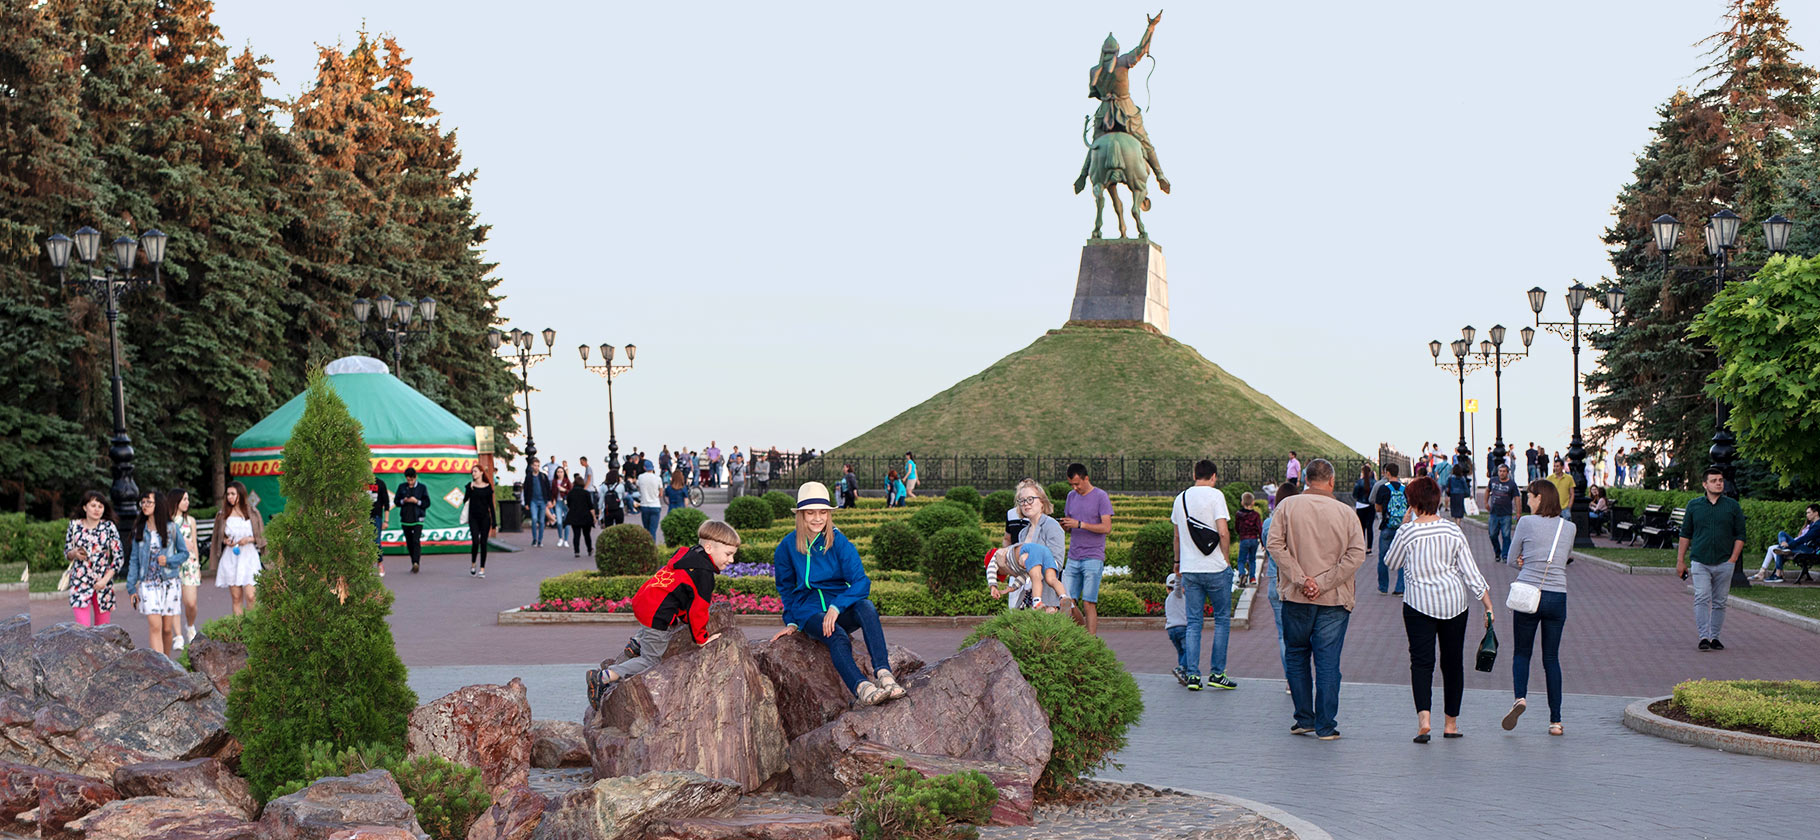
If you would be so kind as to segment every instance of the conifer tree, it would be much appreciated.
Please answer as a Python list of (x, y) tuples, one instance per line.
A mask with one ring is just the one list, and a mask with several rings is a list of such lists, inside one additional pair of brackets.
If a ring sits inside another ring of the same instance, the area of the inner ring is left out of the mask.
[(375, 573), (372, 558), (374, 533), (366, 487), (373, 477), (360, 426), (320, 372), (311, 373), (304, 412), (285, 447), (280, 487), (288, 502), (267, 529), (270, 560), (259, 580), (260, 603), (247, 622), (248, 665), (234, 677), (228, 704), (228, 727), (243, 745), (242, 770), (261, 799), (302, 772), (306, 747), (323, 740), (338, 749), (368, 742), (403, 747), (408, 713), (417, 705), (387, 622), (393, 596)]

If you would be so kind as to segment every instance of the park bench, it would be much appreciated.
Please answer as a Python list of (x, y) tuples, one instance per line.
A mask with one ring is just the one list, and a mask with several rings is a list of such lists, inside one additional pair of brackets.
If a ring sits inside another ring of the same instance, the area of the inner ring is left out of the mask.
[(1785, 564), (1795, 564), (1801, 568), (1801, 573), (1792, 583), (1799, 583), (1814, 580), (1810, 573), (1811, 568), (1816, 565), (1820, 565), (1820, 554), (1810, 553), (1789, 554), (1785, 559)]
[(199, 557), (202, 561), (202, 565), (207, 566), (206, 559), (211, 546), (214, 529), (214, 520), (210, 518), (196, 521), (196, 537)]
[(1639, 524), (1635, 515), (1634, 508), (1628, 507), (1613, 506), (1610, 508), (1611, 534), (1614, 542), (1634, 542)]
[(1670, 548), (1679, 540), (1685, 509), (1678, 507), (1665, 511), (1661, 510), (1662, 506), (1652, 505), (1648, 507), (1657, 509), (1653, 518), (1646, 507), (1646, 523), (1639, 531), (1647, 548)]

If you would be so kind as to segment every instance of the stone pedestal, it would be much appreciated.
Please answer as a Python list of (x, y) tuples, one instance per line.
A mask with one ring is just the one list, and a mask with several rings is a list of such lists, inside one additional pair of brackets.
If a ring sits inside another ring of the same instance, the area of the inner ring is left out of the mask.
[(1071, 308), (1070, 323), (1082, 325), (1127, 326), (1146, 325), (1165, 335), (1169, 332), (1167, 284), (1165, 262), (1160, 245), (1147, 239), (1095, 239), (1083, 246), (1076, 290)]

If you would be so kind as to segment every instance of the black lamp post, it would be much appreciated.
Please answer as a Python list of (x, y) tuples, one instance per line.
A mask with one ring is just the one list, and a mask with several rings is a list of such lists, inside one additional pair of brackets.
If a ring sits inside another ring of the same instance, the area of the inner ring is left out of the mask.
[(534, 352), (534, 333), (513, 328), (507, 333), (490, 329), (486, 337), (489, 348), (496, 351), (503, 343), (509, 348), (505, 357), (508, 361), (517, 360), (521, 370), (521, 388), (524, 394), (526, 441), (525, 453), (527, 460), (535, 456), (537, 452), (534, 441), (529, 393), (528, 372), (530, 367), (550, 357), (549, 349), (553, 346), (555, 331), (547, 327), (541, 332), (546, 352)]
[[(60, 282), (68, 288), (88, 293), (102, 303), (107, 321), (110, 347), (113, 430), (108, 452), (112, 465), (112, 500), (123, 529), (137, 516), (138, 489), (133, 476), (134, 451), (126, 427), (126, 408), (117, 325), (120, 315), (119, 302), (125, 294), (161, 280), (161, 272), (168, 236), (157, 229), (147, 230), (138, 240), (122, 235), (112, 242), (114, 266), (97, 266), (102, 235), (92, 227), (85, 226), (76, 231), (74, 239), (57, 232), (45, 241), (47, 254)], [(68, 275), (72, 245), (80, 265), (75, 278)], [(137, 261), (141, 251), (151, 272), (149, 277), (141, 272)]]
[(1490, 328), (1490, 340), (1480, 342), (1479, 353), (1481, 360), (1490, 359), (1493, 365), (1495, 384), (1494, 392), (1495, 404), (1495, 442), (1492, 451), (1492, 463), (1487, 466), (1493, 476), (1498, 465), (1504, 464), (1509, 451), (1502, 436), (1501, 382), (1502, 367), (1527, 357), (1536, 331), (1530, 327), (1524, 327), (1520, 332), (1524, 349), (1523, 353), (1506, 353), (1502, 348), (1508, 330), (1500, 324)]
[[(1579, 368), (1581, 311), (1592, 290), (1577, 281), (1567, 291), (1567, 303), (1572, 320), (1565, 322), (1541, 321), (1540, 315), (1545, 303), (1546, 291), (1537, 286), (1526, 293), (1537, 324), (1571, 341), (1573, 361), (1573, 433), (1568, 450), (1569, 469), (1574, 481), (1574, 492), (1571, 506), (1572, 518), (1576, 525), (1575, 548), (1593, 548), (1588, 523), (1589, 499), (1586, 492), (1585, 449), (1581, 428), (1581, 384)], [(1600, 303), (1612, 313), (1614, 320), (1622, 310), (1625, 294), (1621, 287), (1614, 286)]]
[(1462, 338), (1448, 344), (1455, 358), (1455, 362), (1447, 363), (1439, 361), (1442, 345), (1439, 340), (1432, 340), (1428, 345), (1436, 367), (1457, 373), (1459, 388), (1459, 439), (1456, 449), (1458, 455), (1470, 459), (1471, 450), (1466, 440), (1465, 421), (1464, 376), (1485, 366), (1483, 362), (1467, 360), (1472, 355), (1471, 340), (1475, 332), (1473, 327), (1467, 326), (1462, 329)]
[[(433, 298), (425, 297), (414, 304), (408, 299), (395, 300), (388, 295), (382, 295), (372, 301), (357, 297), (353, 302), (353, 314), (365, 337), (377, 340), (391, 351), (394, 373), (401, 369), (402, 344), (429, 335), (436, 317), (437, 303)], [(378, 321), (369, 322), (369, 314), (378, 314)]]
[(588, 364), (590, 347), (584, 344), (579, 346), (579, 353), (585, 369), (593, 372), (606, 379), (609, 392), (609, 469), (617, 469), (619, 464), (612, 390), (614, 377), (630, 371), (633, 367), (636, 351), (636, 345), (628, 343), (625, 347), (627, 363), (623, 365), (614, 365), (615, 348), (613, 345), (602, 343), (599, 348), (603, 363), (596, 365)]

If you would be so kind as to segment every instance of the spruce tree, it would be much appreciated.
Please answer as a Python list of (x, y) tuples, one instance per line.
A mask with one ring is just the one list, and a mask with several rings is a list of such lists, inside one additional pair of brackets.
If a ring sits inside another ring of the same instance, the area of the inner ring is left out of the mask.
[(228, 726), (243, 746), (242, 769), (257, 796), (263, 798), (302, 772), (306, 747), (321, 740), (339, 748), (370, 742), (403, 748), (408, 715), (417, 704), (387, 622), (393, 596), (373, 571), (373, 532), (366, 486), (373, 478), (360, 426), (320, 372), (310, 374), (305, 409), (285, 447), (281, 483), (287, 509), (267, 527), (269, 561), (259, 580), (259, 605), (247, 623), (248, 665), (234, 677), (228, 705)]

